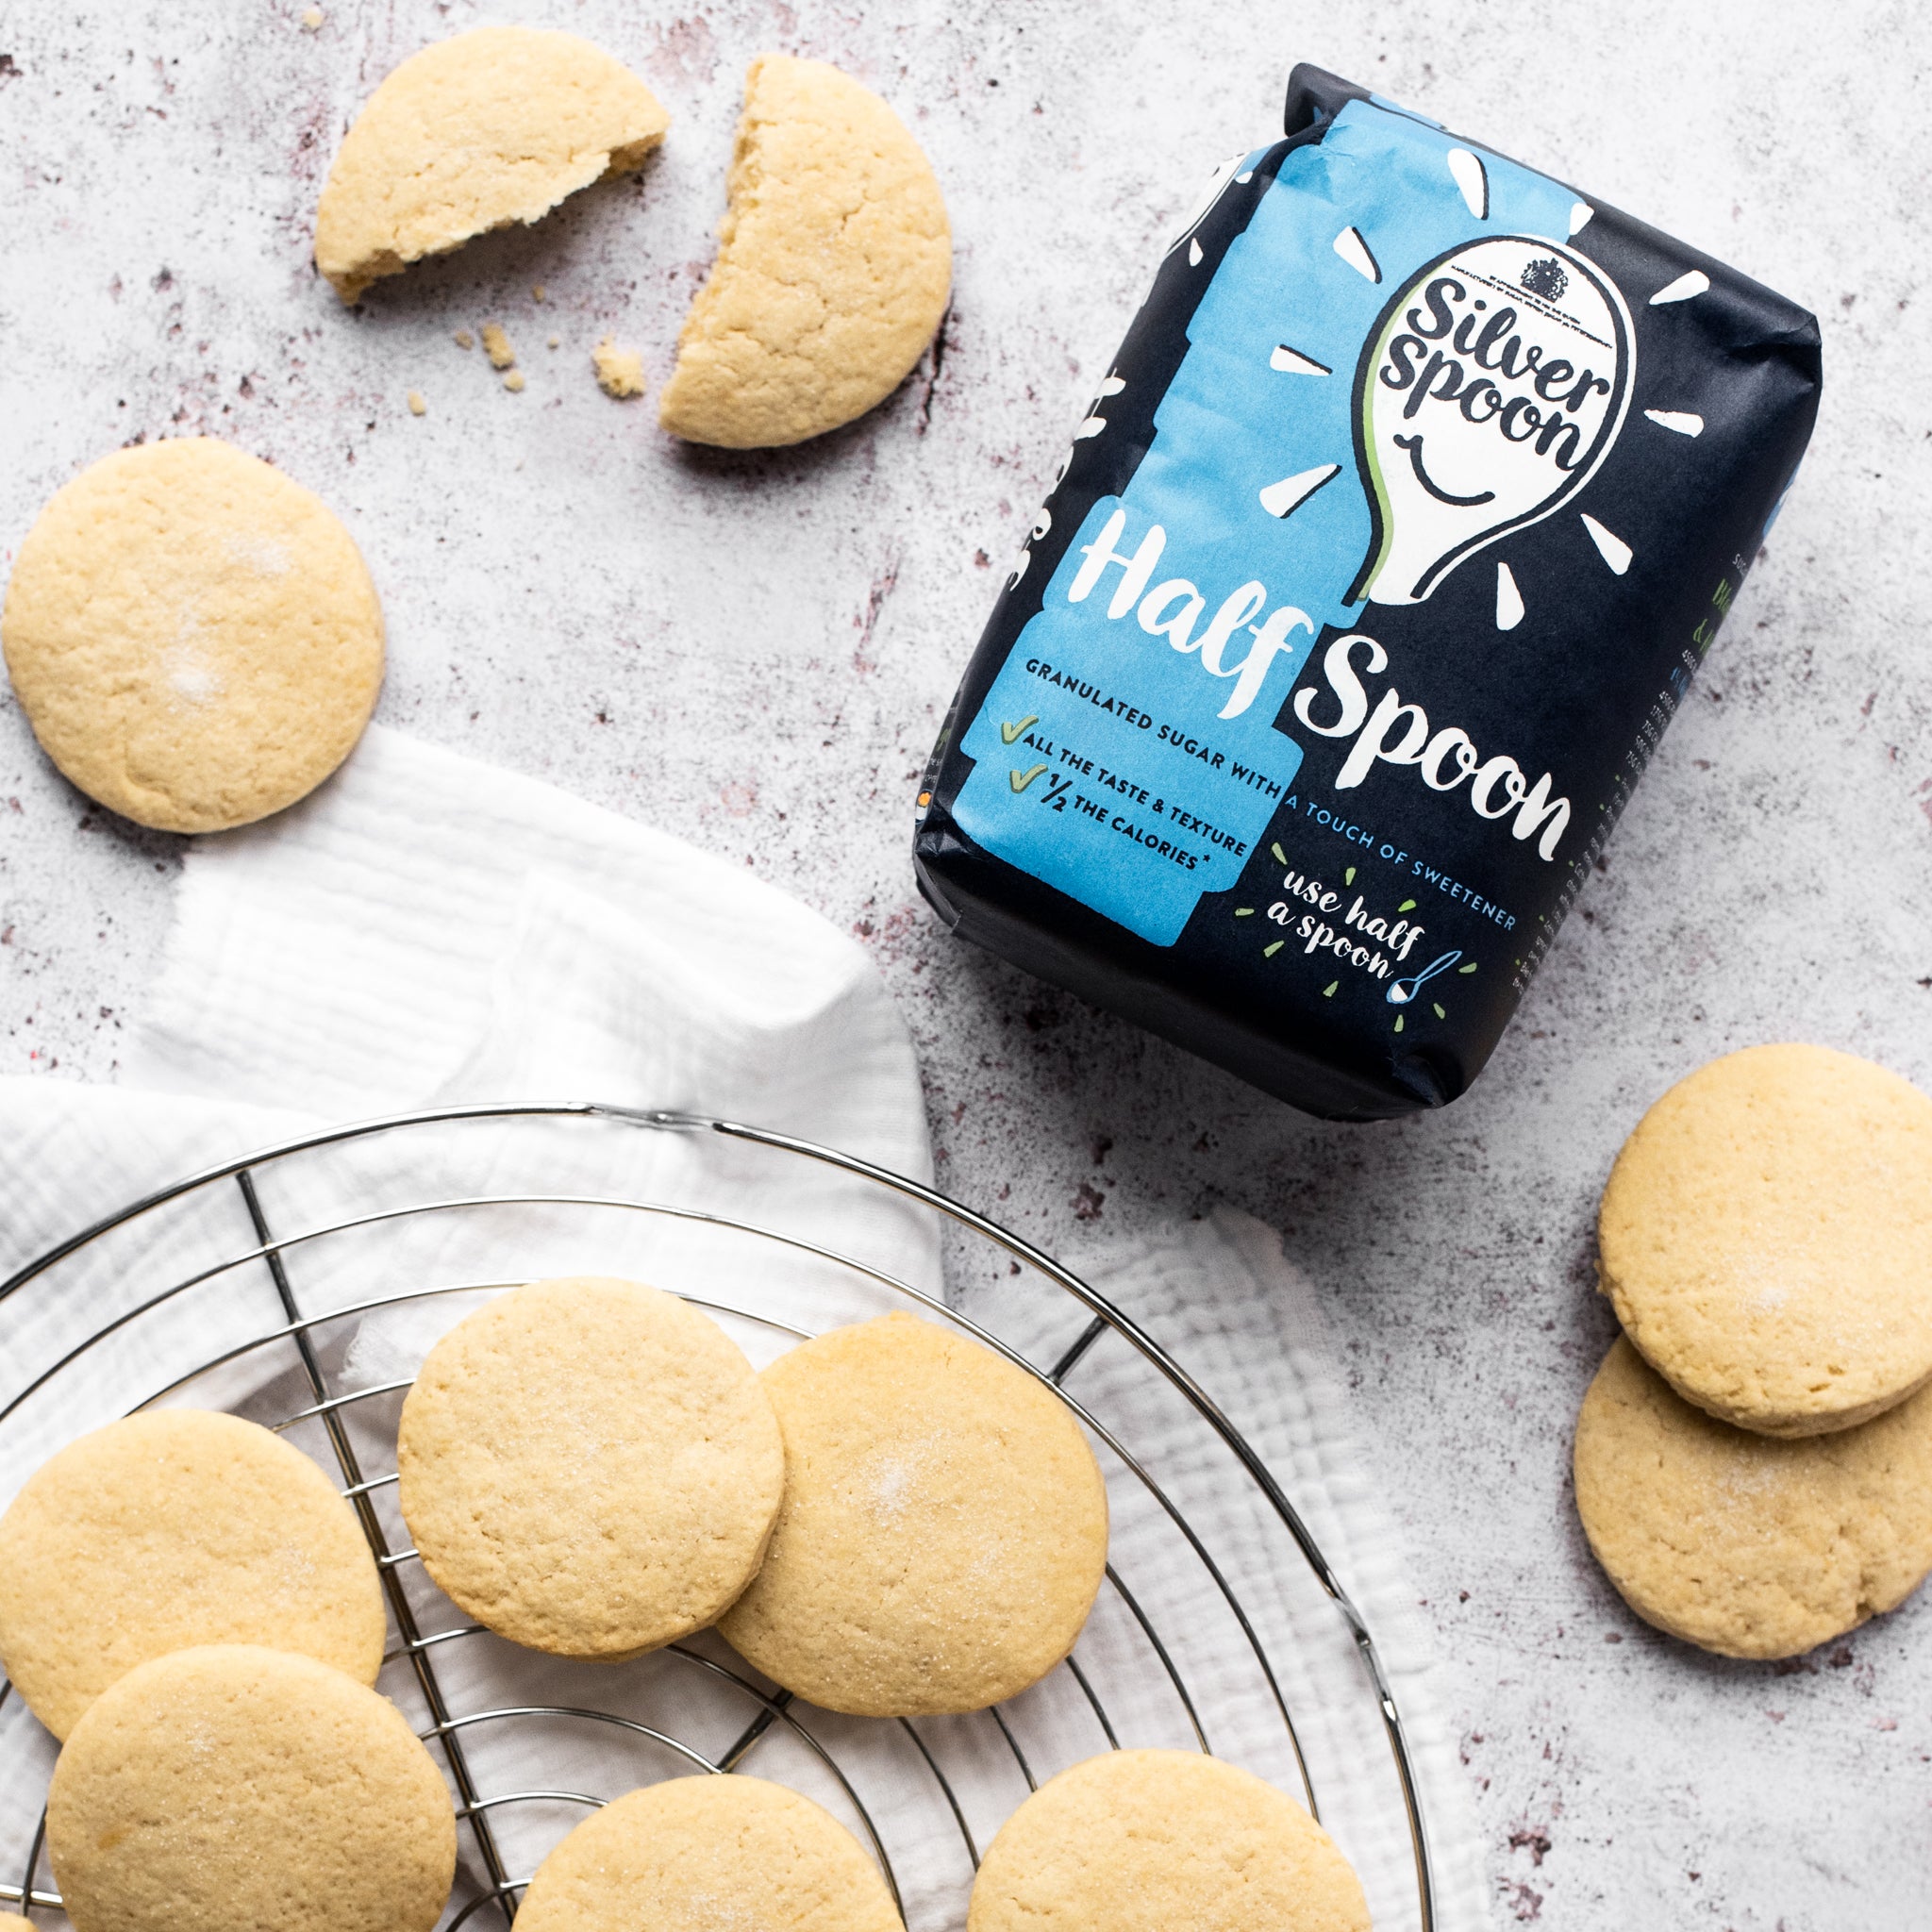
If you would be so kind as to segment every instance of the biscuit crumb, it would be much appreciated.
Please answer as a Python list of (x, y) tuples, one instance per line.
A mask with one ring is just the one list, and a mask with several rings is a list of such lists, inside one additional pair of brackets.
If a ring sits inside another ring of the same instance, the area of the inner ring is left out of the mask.
[(454, 340), (457, 346), (460, 349), (467, 351), (475, 345), (475, 336), (467, 329), (460, 329), (455, 332)]
[(301, 25), (306, 31), (316, 32), (325, 23), (325, 13), (319, 6), (310, 6), (301, 16)]
[(641, 356), (638, 351), (620, 348), (611, 336), (607, 336), (593, 349), (592, 359), (599, 386), (612, 398), (625, 399), (641, 395), (645, 390)]
[(560, 346), (560, 336), (552, 333), (547, 339), (547, 347), (553, 350)]
[(539, 283), (533, 286), (532, 291), (533, 300), (540, 304), (545, 300), (547, 292), (545, 285)]
[(520, 370), (512, 369), (503, 376), (504, 387), (512, 392), (522, 392), (525, 386), (525, 377)]
[(407, 402), (411, 414), (420, 417), (426, 413), (426, 402), (422, 392), (416, 390), (408, 391)]
[(492, 322), (484, 324), (481, 333), (483, 346), (493, 367), (500, 370), (511, 367), (516, 362), (516, 354), (506, 332), (498, 324)]

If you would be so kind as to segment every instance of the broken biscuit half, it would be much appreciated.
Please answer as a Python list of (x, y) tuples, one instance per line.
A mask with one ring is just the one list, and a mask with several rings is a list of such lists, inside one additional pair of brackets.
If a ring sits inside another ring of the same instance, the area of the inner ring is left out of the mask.
[(345, 303), (354, 303), (373, 282), (495, 228), (535, 222), (570, 195), (599, 180), (635, 170), (662, 141), (670, 119), (651, 91), (614, 58), (582, 37), (560, 31), (508, 26), (477, 28), (421, 50), (388, 75), (353, 123), (334, 161), (318, 208), (315, 250), (316, 264)]
[(917, 363), (945, 311), (951, 281), (951, 234), (940, 188), (923, 150), (887, 103), (834, 65), (787, 57), (764, 56), (749, 70), (716, 260), (683, 325), (675, 370), (660, 395), (659, 420), (665, 430), (692, 442), (737, 448), (791, 445), (851, 422), (889, 395)]

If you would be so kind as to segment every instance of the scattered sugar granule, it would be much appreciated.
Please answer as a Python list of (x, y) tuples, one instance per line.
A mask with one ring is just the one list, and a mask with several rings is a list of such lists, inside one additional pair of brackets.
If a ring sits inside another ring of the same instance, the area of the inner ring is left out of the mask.
[(309, 6), (301, 17), (301, 25), (306, 31), (316, 32), (325, 23), (324, 10), (318, 6)]
[(553, 350), (557, 349), (560, 344), (560, 336), (552, 333), (547, 339), (547, 347)]
[(620, 348), (612, 337), (608, 336), (593, 350), (592, 358), (598, 385), (612, 398), (625, 399), (641, 395), (645, 389), (641, 357), (639, 351)]
[(482, 343), (493, 368), (503, 370), (510, 367), (516, 362), (516, 354), (505, 330), (494, 322), (484, 324), (481, 333)]
[(412, 390), (408, 392), (407, 401), (411, 415), (422, 417), (426, 411), (426, 402), (422, 392), (416, 390)]
[(201, 655), (187, 647), (176, 647), (164, 660), (171, 687), (175, 695), (192, 704), (206, 704), (220, 696), (223, 689), (221, 677)]
[(520, 370), (511, 369), (503, 378), (504, 387), (512, 392), (522, 392), (525, 386), (525, 377)]
[(467, 351), (475, 345), (475, 338), (469, 329), (459, 329), (455, 333), (454, 340), (458, 348)]
[(543, 284), (540, 283), (533, 286), (532, 294), (534, 301), (540, 304), (546, 300), (547, 291)]

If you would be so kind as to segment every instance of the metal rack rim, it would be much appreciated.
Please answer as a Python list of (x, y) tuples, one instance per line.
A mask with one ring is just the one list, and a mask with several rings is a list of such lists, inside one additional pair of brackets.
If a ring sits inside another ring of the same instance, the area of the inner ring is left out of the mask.
[[(1262, 1672), (1291, 1740), (1308, 1807), (1319, 1820), (1321, 1810), (1297, 1728), (1271, 1661), (1236, 1593), (1181, 1510), (1132, 1453), (1083, 1405), (1066, 1392), (1060, 1379), (1090, 1345), (1091, 1326), (1051, 1374), (1040, 1370), (992, 1331), (922, 1290), (841, 1252), (737, 1218), (667, 1204), (609, 1195), (498, 1193), (434, 1199), (378, 1210), (268, 1240), (265, 1236), (258, 1247), (191, 1274), (118, 1317), (32, 1381), (0, 1411), (0, 1422), (100, 1339), (217, 1275), (262, 1259), (275, 1268), (288, 1252), (337, 1235), (423, 1215), (490, 1207), (599, 1208), (660, 1216), (753, 1236), (840, 1266), (913, 1300), (957, 1324), (1035, 1379), (1050, 1383), (1058, 1396), (1141, 1483), (1188, 1541), (1236, 1619)], [(409, 1301), (505, 1289), (514, 1284), (489, 1281), (443, 1284), (368, 1300), (301, 1319), (205, 1362), (151, 1396), (156, 1402), (202, 1373), (282, 1340), (303, 1341), (317, 1326)], [(1115, 1575), (1114, 1582), (1146, 1632), (1185, 1707), (1203, 1751), (1210, 1749), (1194, 1705), (1150, 1622)], [(804, 1338), (808, 1331), (760, 1313), (690, 1296), (694, 1304)], [(1096, 1294), (1091, 1304), (1096, 1321), (1128, 1333), (1127, 1321)], [(402, 1551), (378, 1559), (380, 1566), (392, 1569), (415, 1554)], [(1130, 1337), (1143, 1354), (1158, 1348), (1150, 1339)], [(352, 1500), (378, 1484), (353, 1487), (344, 1493)], [(315, 1407), (314, 1412), (340, 1410), (341, 1399)], [(760, 1140), (763, 1130), (739, 1129), (739, 1135)], [(244, 1168), (236, 1177), (246, 1184), (254, 1170)], [(1335, 1592), (1324, 1565), (1321, 1580)]]
[[(1210, 1396), (1142, 1327), (1063, 1265), (1012, 1231), (929, 1187), (870, 1161), (806, 1140), (739, 1123), (674, 1109), (639, 1109), (596, 1101), (481, 1103), (392, 1113), (294, 1137), (192, 1173), (81, 1228), (0, 1282), (0, 1305), (41, 1274), (138, 1217), (226, 1178), (238, 1181), (263, 1241), (258, 1251), (209, 1274), (253, 1259), (267, 1261), (281, 1287), (280, 1254), (303, 1237), (269, 1241), (255, 1195), (253, 1172), (286, 1158), (414, 1126), (495, 1120), (596, 1119), (647, 1130), (716, 1135), (805, 1158), (872, 1182), (970, 1230), (1055, 1284), (1095, 1318), (1049, 1379), (994, 1337), (931, 1296), (834, 1252), (725, 1218), (667, 1208), (662, 1212), (788, 1242), (911, 1295), (972, 1330), (1028, 1372), (1046, 1380), (1117, 1450), (1188, 1536), (1241, 1623), (1288, 1725), (1298, 1762), (1302, 1750), (1274, 1671), (1235, 1595), (1179, 1512), (1124, 1452), (1058, 1388), (1058, 1380), (1105, 1328), (1118, 1333), (1174, 1387), (1222, 1441), (1289, 1532), (1317, 1583), (1341, 1614), (1372, 1684), (1400, 1786), (1412, 1848), (1422, 1932), (1434, 1932), (1433, 1864), (1406, 1728), (1394, 1692), (1366, 1624), (1277, 1480)], [(645, 1207), (651, 1204), (568, 1196), (507, 1197), (501, 1205)], [(0, 1901), (38, 1907), (58, 1904), (55, 1895), (34, 1891), (30, 1872), (20, 1888), (0, 1883)], [(318, 1389), (319, 1401), (302, 1417), (320, 1416), (334, 1430), (337, 1408), (384, 1391), (368, 1390), (335, 1398)], [(501, 1898), (527, 1885), (493, 1874), (491, 1886), (462, 1908), (450, 1932), (493, 1897)], [(346, 1308), (292, 1324), (283, 1332), (306, 1351), (308, 1328), (357, 1311)], [(1180, 1681), (1144, 1614), (1115, 1580), (1180, 1689)], [(974, 1863), (979, 1855), (956, 1797), (941, 1778)], [(197, 1367), (183, 1381), (276, 1338), (268, 1336)], [(1093, 1692), (1076, 1671), (1075, 1675), (1110, 1739), (1113, 1733)], [(48, 1378), (42, 1375), (0, 1410), (2, 1420)], [(385, 1215), (334, 1224), (314, 1237), (392, 1217)], [(87, 1344), (148, 1310), (149, 1304), (116, 1320)], [(475, 1715), (436, 1726), (444, 1735), (478, 1719)], [(909, 1723), (904, 1725), (930, 1765), (931, 1754)], [(464, 1633), (453, 1631), (425, 1639), (413, 1651)], [(896, 1879), (874, 1832), (883, 1868), (896, 1893)], [(1200, 1736), (1200, 1723), (1183, 1688), (1182, 1698)], [(490, 1205), (488, 1197), (472, 1197), (450, 1206)], [(672, 1749), (698, 1757), (676, 1740), (664, 1738)], [(1030, 1786), (1033, 1776), (1008, 1730)], [(421, 1291), (368, 1305), (420, 1298)], [(1304, 1762), (1303, 1776), (1312, 1807), (1313, 1792)], [(0, 1682), (0, 1705), (10, 1688)]]
[[(1266, 1650), (1224, 1574), (1172, 1498), (1109, 1429), (1064, 1389), (1061, 1379), (1090, 1344), (1088, 1330), (1051, 1373), (1041, 1371), (998, 1335), (924, 1291), (839, 1251), (734, 1217), (611, 1195), (483, 1194), (413, 1203), (301, 1230), (190, 1275), (125, 1313), (47, 1369), (0, 1410), (0, 1422), (99, 1340), (214, 1276), (261, 1259), (275, 1268), (288, 1251), (340, 1234), (425, 1214), (491, 1207), (601, 1208), (661, 1216), (753, 1236), (838, 1265), (936, 1311), (1034, 1378), (1050, 1384), (1060, 1400), (1100, 1439), (1151, 1494), (1190, 1544), (1237, 1621), (1262, 1671), (1292, 1746), (1308, 1807), (1319, 1820), (1320, 1807), (1298, 1732)], [(489, 1281), (438, 1285), (375, 1298), (297, 1320), (204, 1362), (149, 1398), (149, 1406), (208, 1370), (286, 1339), (303, 1345), (311, 1330), (340, 1320), (412, 1301), (508, 1289), (512, 1283)], [(1192, 1701), (1149, 1621), (1129, 1596), (1128, 1601), (1182, 1699), (1202, 1748), (1209, 1749)], [(726, 1313), (805, 1339), (809, 1332), (765, 1314), (695, 1297), (687, 1298), (715, 1313)], [(310, 1412), (335, 1414), (342, 1405), (341, 1398), (315, 1405)], [(1100, 1301), (1093, 1315), (1097, 1323), (1113, 1324), (1110, 1306)], [(404, 1551), (377, 1559), (391, 1569), (415, 1555)], [(354, 1487), (344, 1492), (352, 1500), (376, 1485)]]

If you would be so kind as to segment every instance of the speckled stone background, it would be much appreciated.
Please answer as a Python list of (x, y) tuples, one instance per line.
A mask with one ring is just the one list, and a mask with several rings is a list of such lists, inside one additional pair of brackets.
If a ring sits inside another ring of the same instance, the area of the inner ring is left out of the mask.
[[(923, 1053), (942, 1184), (1058, 1249), (1235, 1202), (1270, 1221), (1325, 1292), (1376, 1460), (1408, 1535), (1487, 1840), (1499, 1924), (1896, 1932), (1932, 1922), (1932, 1603), (1920, 1603), (1794, 1666), (1740, 1666), (1692, 1654), (1636, 1624), (1593, 1569), (1574, 1519), (1566, 1470), (1574, 1408), (1612, 1329), (1592, 1290), (1591, 1210), (1618, 1141), (1663, 1086), (1710, 1055), (1763, 1039), (1805, 1036), (1871, 1055), (1932, 1086), (1932, 693), (1922, 627), (1932, 478), (1932, 222), (1924, 189), (1932, 16), (1906, 0), (1714, 0), (1590, 8), (1524, 0), (1064, 7), (958, 0), (842, 5), (540, 0), (519, 18), (589, 32), (644, 73), (675, 115), (670, 144), (639, 179), (588, 192), (537, 230), (493, 237), (342, 310), (308, 261), (314, 199), (347, 116), (397, 58), (485, 15), (456, 0), (329, 0), (317, 31), (291, 2), (36, 5), (0, 21), (0, 542), (10, 556), (49, 491), (127, 439), (211, 429), (275, 461), (336, 506), (367, 553), (391, 625), (384, 722), (554, 782), (736, 858), (861, 937), (900, 1001)], [(1324, 1126), (946, 938), (915, 898), (907, 855), (913, 783), (995, 583), (1193, 185), (1226, 150), (1268, 138), (1296, 58), (1343, 72), (1676, 232), (1815, 308), (1825, 331), (1826, 400), (1811, 456), (1762, 564), (1501, 1051), (1476, 1091), (1441, 1116), (1371, 1129)], [(590, 347), (613, 329), (659, 378), (711, 242), (743, 63), (773, 47), (837, 59), (891, 98), (930, 149), (957, 226), (957, 298), (939, 350), (874, 416), (802, 452), (730, 458), (681, 450), (591, 385)], [(115, 823), (52, 775), (11, 701), (0, 703), (0, 1053), (8, 1071), (110, 1080), (165, 928), (182, 842)], [(513, 395), (452, 334), (495, 318), (510, 331), (529, 384)]]

